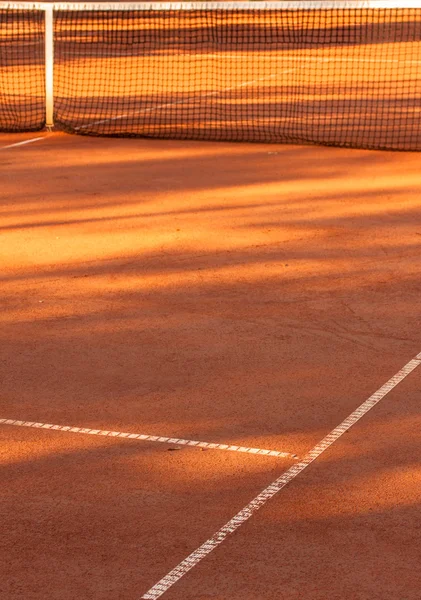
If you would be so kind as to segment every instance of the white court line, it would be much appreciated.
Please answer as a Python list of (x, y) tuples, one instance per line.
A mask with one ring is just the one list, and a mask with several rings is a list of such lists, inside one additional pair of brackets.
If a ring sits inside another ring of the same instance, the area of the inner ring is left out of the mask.
[[(250, 60), (250, 57), (254, 58), (259, 61), (277, 61), (292, 62), (299, 63), (302, 67), (306, 62), (313, 63), (313, 62), (334, 63), (338, 62), (351, 63), (397, 64), (402, 67), (413, 64), (417, 65), (421, 64), (421, 60), (417, 59), (388, 59), (383, 57), (373, 58), (367, 58), (356, 56), (345, 57), (335, 56), (337, 57), (294, 55), (285, 55), (285, 53), (261, 54), (257, 51), (252, 54), (227, 54), (223, 52), (219, 54), (215, 53), (203, 54), (203, 61), (209, 58), (214, 58), (245, 61), (243, 60)], [(111, 52), (101, 54), (101, 59), (106, 58), (125, 58), (129, 57), (138, 59), (149, 58), (156, 59), (157, 55), (154, 53), (133, 54), (133, 51), (115, 53)], [(172, 57), (181, 63), (190, 61), (192, 57), (197, 58), (197, 54), (192, 52)], [(282, 75), (286, 71), (282, 71), (278, 74)]]
[[(339, 56), (333, 57), (314, 56), (292, 55), (287, 55), (280, 53), (273, 56), (267, 55), (257, 56), (258, 60), (266, 60), (270, 61), (279, 59), (280, 61), (300, 63), (300, 67), (307, 62), (311, 63), (313, 62), (334, 63), (338, 62), (351, 63), (368, 63), (391, 64), (397, 64), (401, 66), (413, 64), (421, 64), (421, 60), (417, 59), (407, 59), (403, 60), (395, 59), (389, 59), (382, 57), (366, 58), (355, 56), (357, 57), (343, 57)], [(222, 57), (231, 59), (240, 60), (250, 59), (250, 55), (245, 54), (243, 55), (239, 54), (227, 55), (223, 54)], [(215, 54), (208, 55), (209, 56), (221, 58), (221, 55)], [(282, 75), (283, 71), (279, 73)]]
[(396, 374), (372, 395), (324, 438), (299, 462), (295, 464), (259, 494), (218, 531), (185, 559), (141, 597), (145, 600), (155, 600), (159, 598), (182, 577), (218, 546), (231, 534), (249, 519), (274, 496), (315, 460), (377, 404), (395, 387), (401, 382), (416, 368), (421, 364), (421, 352), (409, 362)]
[(45, 139), (45, 137), (36, 137), (38, 138), (34, 138), (27, 140), (26, 140), (12, 144), (6, 146), (0, 147), (0, 150), (8, 149), (11, 148), (21, 146), (28, 144)]
[[(196, 100), (203, 98), (220, 95), (220, 94), (240, 88), (249, 86), (261, 81), (271, 79), (277, 76), (279, 74), (273, 74), (268, 76), (267, 76), (239, 84), (235, 86), (225, 88), (221, 90), (188, 97), (178, 101), (162, 104), (145, 109), (141, 109), (127, 114), (120, 115), (97, 121), (75, 128), (75, 131), (79, 131), (97, 125), (119, 120), (136, 115), (149, 113), (160, 109), (187, 103)], [(282, 71), (281, 75), (287, 73), (297, 70), (295, 69), (290, 69)]]
[(231, 451), (256, 455), (261, 455), (273, 457), (295, 459), (299, 458), (295, 454), (279, 451), (224, 444), (182, 439), (171, 437), (159, 436), (102, 430), (69, 426), (65, 426), (26, 421), (7, 419), (0, 419), (0, 425), (7, 425), (51, 430), (65, 432), (92, 435), (123, 438), (162, 443), (196, 447), (208, 449)]

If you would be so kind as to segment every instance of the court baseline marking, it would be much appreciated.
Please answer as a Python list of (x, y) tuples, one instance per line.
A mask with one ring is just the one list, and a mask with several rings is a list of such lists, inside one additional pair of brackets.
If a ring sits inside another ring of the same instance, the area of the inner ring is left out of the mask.
[(21, 146), (32, 143), (38, 141), (46, 139), (45, 135), (42, 137), (38, 137), (27, 140), (0, 147), (0, 150), (4, 150), (7, 149)]
[(397, 373), (375, 392), (305, 455), (303, 459), (296, 463), (260, 493), (210, 538), (181, 562), (142, 596), (142, 600), (158, 600), (164, 593), (217, 547), (231, 534), (247, 521), (275, 495), (313, 462), (389, 393), (394, 388), (421, 364), (421, 352), (410, 361)]
[(287, 458), (295, 460), (298, 458), (295, 454), (274, 450), (247, 447), (229, 444), (214, 443), (171, 437), (150, 435), (94, 429), (69, 426), (64, 426), (28, 421), (5, 419), (0, 419), (0, 425), (4, 425), (24, 427), (73, 433), (129, 439), (185, 446), (197, 447), (207, 449), (228, 451), (244, 453), (262, 456), (267, 456), (281, 458)]

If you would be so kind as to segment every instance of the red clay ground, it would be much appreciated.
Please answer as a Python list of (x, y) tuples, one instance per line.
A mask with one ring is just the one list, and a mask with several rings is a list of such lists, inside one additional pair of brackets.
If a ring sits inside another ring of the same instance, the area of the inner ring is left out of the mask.
[[(2, 296), (0, 361), (2, 387), (0, 418), (177, 437), (287, 451), (301, 457), (421, 350), (419, 298), (421, 223), (419, 188), (421, 157), (417, 154), (396, 154), (309, 147), (98, 139), (54, 135), (34, 144), (0, 151)], [(0, 493), (2, 563), (7, 567), (0, 581), (0, 596), (6, 600), (137, 599), (291, 465), (294, 460), (189, 448), (161, 444), (0, 425), (2, 485)], [(163, 595), (169, 599), (248, 600), (419, 599), (420, 377), (416, 370), (349, 432), (238, 531)], [(0, 136), (0, 147), (32, 136)]]

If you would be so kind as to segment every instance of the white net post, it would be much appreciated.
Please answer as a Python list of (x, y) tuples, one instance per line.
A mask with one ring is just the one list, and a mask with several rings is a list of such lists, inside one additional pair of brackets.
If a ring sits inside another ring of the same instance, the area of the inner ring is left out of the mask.
[(54, 125), (54, 121), (53, 117), (54, 111), (54, 45), (53, 22), (53, 5), (45, 7), (45, 85), (46, 107), (46, 129), (52, 129)]

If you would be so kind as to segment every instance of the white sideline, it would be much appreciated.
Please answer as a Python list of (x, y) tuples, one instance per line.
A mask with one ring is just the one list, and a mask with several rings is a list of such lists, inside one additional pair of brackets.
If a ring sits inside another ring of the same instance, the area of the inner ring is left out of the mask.
[(28, 144), (45, 139), (45, 137), (36, 137), (38, 138), (34, 138), (27, 140), (26, 140), (12, 144), (6, 146), (0, 147), (0, 150), (3, 150), (15, 147), (22, 146)]
[(142, 596), (142, 600), (157, 600), (173, 585), (182, 577), (218, 546), (231, 534), (249, 519), (275, 495), (316, 459), (336, 441), (352, 426), (358, 421), (416, 368), (421, 364), (421, 352), (409, 362), (380, 388), (375, 392), (341, 423), (324, 438), (299, 462), (295, 464), (259, 494), (218, 531), (172, 570)]
[(65, 426), (41, 423), (37, 422), (8, 419), (0, 419), (0, 425), (5, 425), (43, 429), (65, 432), (92, 435), (123, 438), (160, 443), (197, 447), (207, 449), (230, 451), (258, 455), (282, 458), (287, 458), (296, 460), (298, 457), (294, 454), (287, 452), (225, 444), (183, 439), (172, 437), (150, 435), (94, 429), (69, 426)]

